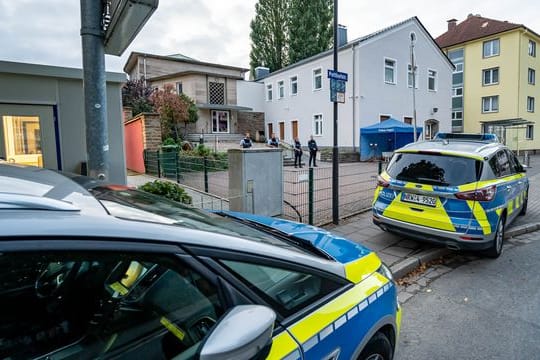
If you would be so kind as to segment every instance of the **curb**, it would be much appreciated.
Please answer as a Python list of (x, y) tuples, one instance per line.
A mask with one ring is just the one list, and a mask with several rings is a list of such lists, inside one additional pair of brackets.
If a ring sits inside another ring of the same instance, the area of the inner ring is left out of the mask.
[[(395, 279), (400, 279), (418, 267), (422, 264), (449, 254), (454, 251), (444, 248), (435, 248), (422, 251), (419, 253), (404, 259), (395, 264), (390, 267)], [(540, 223), (534, 223), (513, 227), (505, 232), (505, 239), (507, 239), (524, 234), (531, 233), (540, 230)]]

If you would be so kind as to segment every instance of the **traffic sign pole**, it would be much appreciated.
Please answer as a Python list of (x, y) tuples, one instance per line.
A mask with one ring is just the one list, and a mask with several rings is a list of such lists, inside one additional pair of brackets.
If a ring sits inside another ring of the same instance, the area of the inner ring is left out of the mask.
[[(334, 224), (339, 224), (339, 164), (338, 141), (338, 103), (334, 101), (333, 104), (333, 154), (332, 158), (333, 160), (332, 183), (332, 218)], [(336, 73), (338, 69), (338, 0), (334, 0), (333, 18), (333, 33), (334, 37), (333, 42), (333, 69)]]

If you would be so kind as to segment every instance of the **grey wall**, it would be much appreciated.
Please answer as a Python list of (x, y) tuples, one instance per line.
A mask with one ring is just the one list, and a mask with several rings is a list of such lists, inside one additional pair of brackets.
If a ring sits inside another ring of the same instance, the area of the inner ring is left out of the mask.
[[(82, 76), (82, 70), (27, 64), (0, 62), (0, 104), (47, 105), (56, 106), (58, 113), (60, 152), (63, 170), (78, 173), (80, 169), (80, 163), (87, 160), (86, 151), (84, 107)], [(108, 127), (109, 131), (110, 163), (110, 182), (126, 184), (126, 177), (124, 139), (122, 119), (121, 94), (122, 78), (126, 79), (124, 74), (108, 74), (108, 78), (114, 78), (107, 83)]]

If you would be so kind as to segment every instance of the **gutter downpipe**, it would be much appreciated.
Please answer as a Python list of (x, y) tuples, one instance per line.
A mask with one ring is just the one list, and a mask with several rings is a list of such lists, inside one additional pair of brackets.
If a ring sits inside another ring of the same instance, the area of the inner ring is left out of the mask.
[(352, 77), (353, 81), (352, 88), (352, 114), (353, 122), (352, 120), (353, 130), (353, 152), (355, 152), (355, 154), (357, 150), (356, 143), (356, 135), (357, 137), (356, 130), (356, 84), (356, 54), (355, 49), (357, 44), (355, 42), (352, 46), (353, 58), (353, 64)]

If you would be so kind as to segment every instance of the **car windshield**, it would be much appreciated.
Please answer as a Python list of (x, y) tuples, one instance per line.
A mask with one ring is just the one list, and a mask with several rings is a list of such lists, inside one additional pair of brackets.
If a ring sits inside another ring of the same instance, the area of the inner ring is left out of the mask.
[(246, 225), (227, 217), (196, 209), (175, 201), (134, 189), (111, 190), (106, 187), (98, 187), (90, 190), (93, 194), (103, 205), (112, 216), (133, 220), (155, 222), (169, 224), (188, 228), (244, 238), (306, 253), (303, 249), (280, 238)]
[(393, 178), (397, 180), (443, 186), (457, 186), (473, 182), (478, 181), (481, 171), (482, 162), (474, 159), (456, 156), (438, 155), (440, 154), (397, 153), (392, 159), (387, 169), (387, 173)]

